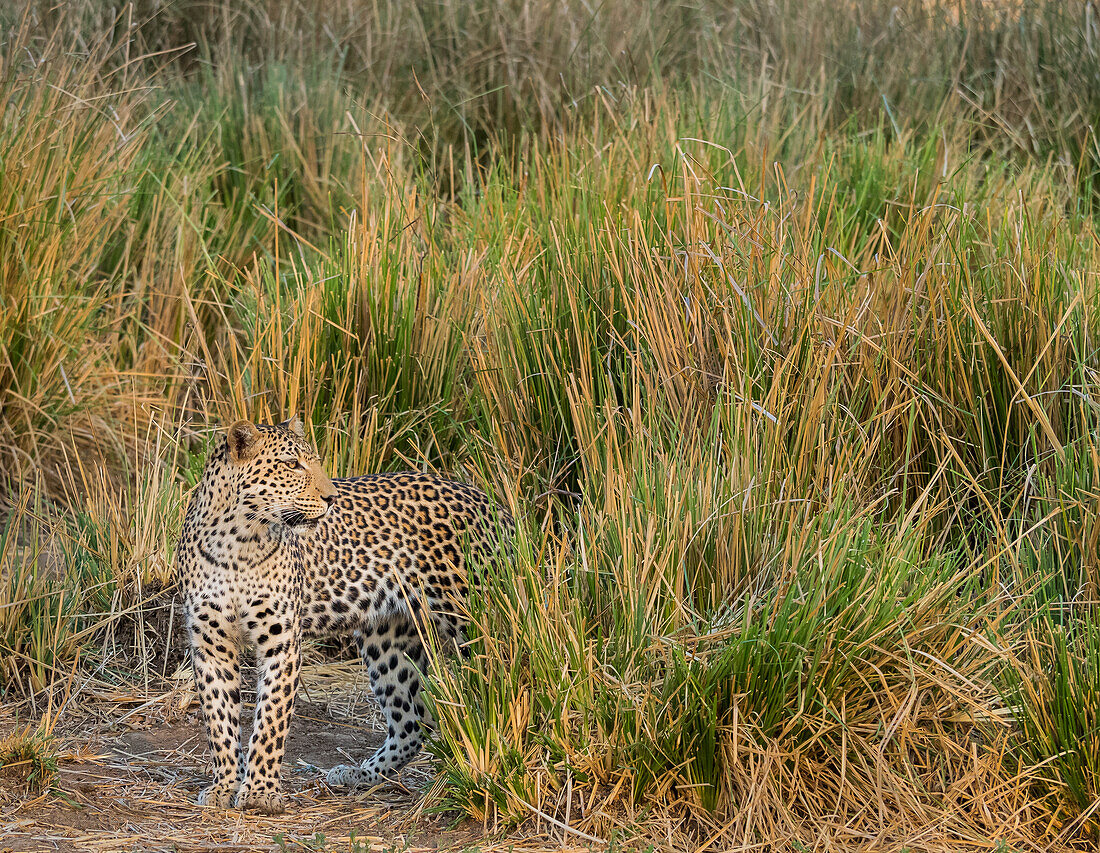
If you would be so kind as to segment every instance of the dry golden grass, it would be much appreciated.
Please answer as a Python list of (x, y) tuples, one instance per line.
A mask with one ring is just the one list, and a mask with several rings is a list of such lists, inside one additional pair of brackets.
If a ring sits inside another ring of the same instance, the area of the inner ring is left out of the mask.
[[(0, 10), (0, 299), (0, 671), (4, 701), (61, 726), (34, 741), (35, 726), (14, 728), (13, 773), (37, 755), (67, 771), (102, 773), (102, 793), (126, 798), (127, 843), (248, 846), (323, 831), (330, 849), (355, 849), (347, 830), (380, 816), (327, 795), (302, 768), (291, 816), (281, 821), (215, 815), (188, 804), (199, 783), (200, 743), (169, 744), (138, 768), (87, 756), (74, 727), (90, 722), (190, 724), (172, 585), (172, 549), (188, 494), (220, 422), (302, 415), (334, 475), (426, 467), (480, 482), (521, 519), (516, 558), (503, 577), (484, 578), (470, 601), (471, 654), (435, 673), (437, 781), (425, 799), (391, 791), (393, 810), (441, 804), (483, 827), (477, 844), (617, 845), (668, 850), (1071, 850), (1095, 845), (1100, 759), (1092, 718), (1100, 688), (1100, 635), (1091, 629), (1100, 583), (1096, 233), (1096, 22), (1093, 4), (826, 3), (403, 2), (132, 5), (116, 16), (91, 3)], [(55, 792), (6, 802), (3, 831), (27, 840), (67, 808)], [(332, 669), (302, 696), (329, 709), (315, 732), (331, 731), (360, 697), (347, 669)], [(99, 822), (80, 843), (108, 849), (121, 841)], [(390, 844), (404, 825), (393, 815), (369, 844)]]

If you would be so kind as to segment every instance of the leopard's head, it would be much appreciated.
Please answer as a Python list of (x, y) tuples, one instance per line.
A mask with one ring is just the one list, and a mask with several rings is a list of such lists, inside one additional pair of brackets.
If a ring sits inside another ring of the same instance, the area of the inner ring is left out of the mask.
[(281, 525), (301, 533), (316, 525), (329, 511), (337, 496), (336, 489), (322, 468), (318, 454), (306, 437), (302, 423), (297, 417), (280, 425), (257, 425), (245, 420), (234, 423), (226, 431), (226, 446), (232, 479), (236, 481), (239, 508), (249, 522), (264, 525)]

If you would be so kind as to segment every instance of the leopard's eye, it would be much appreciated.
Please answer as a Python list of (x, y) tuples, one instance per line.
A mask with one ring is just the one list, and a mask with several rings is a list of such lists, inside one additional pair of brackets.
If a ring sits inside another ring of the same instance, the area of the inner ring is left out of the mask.
[(298, 459), (289, 459), (287, 460), (282, 460), (284, 465), (293, 470), (306, 470), (306, 466)]

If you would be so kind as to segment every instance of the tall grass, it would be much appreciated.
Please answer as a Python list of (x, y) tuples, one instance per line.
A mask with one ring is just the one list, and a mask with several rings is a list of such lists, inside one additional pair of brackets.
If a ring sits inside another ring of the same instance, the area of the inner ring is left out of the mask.
[(137, 4), (107, 13), (100, 4), (0, 6), (0, 294), (0, 438), (4, 524), (0, 542), (0, 659), (5, 695), (39, 697), (80, 665), (107, 679), (156, 680), (170, 639), (163, 597), (182, 509), (218, 422), (303, 415), (334, 475), (425, 466), (480, 481), (521, 519), (515, 559), (472, 594), (470, 655), (434, 672), (441, 804), (500, 827), (520, 822), (582, 841), (626, 835), (665, 848), (852, 848), (873, 843), (942, 850), (997, 840), (1029, 850), (1087, 844), (1097, 790), (1091, 724), (1098, 553), (1096, 139), (1097, 25), (1092, 4), (862, 3), (393, 3)]

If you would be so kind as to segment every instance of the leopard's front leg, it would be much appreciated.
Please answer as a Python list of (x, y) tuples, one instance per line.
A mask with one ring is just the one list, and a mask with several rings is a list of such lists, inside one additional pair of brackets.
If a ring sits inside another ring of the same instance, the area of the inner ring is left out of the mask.
[(285, 810), (285, 800), (279, 789), (283, 756), (299, 675), (300, 649), (300, 628), (297, 602), (272, 600), (253, 611), (253, 618), (247, 626), (255, 641), (259, 675), (253, 732), (250, 739), (243, 783), (237, 795), (237, 808), (253, 809), (265, 814), (279, 814)]
[(210, 601), (187, 604), (186, 615), (196, 685), (207, 730), (209, 749), (214, 770), (213, 784), (201, 792), (198, 798), (199, 804), (228, 809), (240, 785), (241, 756), (240, 747), (240, 666), (233, 625), (220, 608)]

